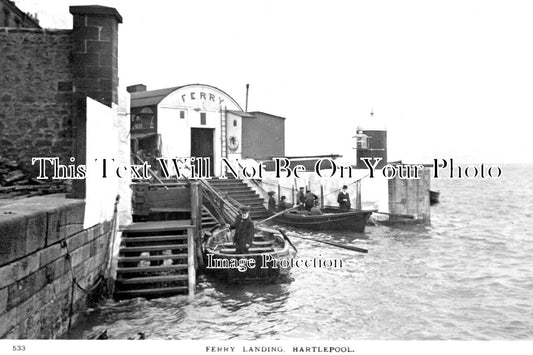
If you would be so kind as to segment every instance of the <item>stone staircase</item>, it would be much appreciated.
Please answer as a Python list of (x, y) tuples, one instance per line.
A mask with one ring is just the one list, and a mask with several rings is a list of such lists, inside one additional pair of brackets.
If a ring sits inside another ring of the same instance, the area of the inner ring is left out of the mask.
[(189, 294), (189, 279), (195, 276), (188, 267), (189, 255), (188, 230), (190, 230), (190, 220), (173, 220), (166, 221), (134, 223), (126, 227), (123, 231), (118, 261), (117, 276), (115, 286), (115, 298), (120, 299), (136, 297), (143, 297), (147, 298), (167, 296), (174, 294)]
[(242, 180), (233, 178), (224, 179), (216, 178), (208, 180), (209, 184), (218, 190), (223, 194), (227, 194), (240, 203), (249, 206), (251, 210), (250, 215), (252, 219), (257, 221), (268, 217), (269, 215), (267, 210), (264, 206), (264, 200)]
[(211, 214), (207, 209), (206, 207), (202, 206), (202, 213), (201, 226), (202, 230), (209, 230), (216, 226), (218, 223), (216, 219)]

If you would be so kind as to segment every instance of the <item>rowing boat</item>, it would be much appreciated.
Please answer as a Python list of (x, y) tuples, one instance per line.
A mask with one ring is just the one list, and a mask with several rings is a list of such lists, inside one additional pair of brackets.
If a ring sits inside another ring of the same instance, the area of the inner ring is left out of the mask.
[(290, 211), (274, 218), (276, 222), (290, 226), (295, 227), (314, 230), (340, 230), (358, 232), (362, 233), (364, 231), (366, 223), (372, 213), (378, 210), (350, 210), (342, 213), (337, 207), (326, 207), (321, 210), (323, 214), (311, 214), (306, 211)]
[(289, 273), (290, 269), (290, 257), (289, 246), (283, 236), (276, 231), (258, 229), (254, 237), (253, 243), (247, 254), (237, 254), (233, 240), (232, 233), (226, 228), (219, 227), (213, 231), (207, 240), (204, 246), (204, 254), (206, 271), (211, 274), (233, 283), (249, 282), (267, 283), (276, 281), (279, 278)]

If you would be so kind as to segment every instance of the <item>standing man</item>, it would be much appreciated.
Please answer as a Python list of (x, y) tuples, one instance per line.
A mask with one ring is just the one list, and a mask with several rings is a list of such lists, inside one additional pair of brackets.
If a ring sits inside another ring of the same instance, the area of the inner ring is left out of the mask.
[(276, 202), (273, 196), (275, 195), (275, 192), (273, 191), (269, 191), (268, 194), (269, 198), (268, 205), (268, 211), (271, 212), (275, 212), (276, 210)]
[(339, 209), (341, 212), (345, 212), (349, 211), (351, 206), (350, 197), (347, 191), (347, 185), (344, 185), (338, 195), (337, 201), (339, 204)]
[(305, 205), (305, 198), (304, 187), (300, 187), (296, 199), (296, 203), (300, 205), (301, 206), (300, 209), (301, 211), (303, 208), (304, 203)]
[(250, 209), (247, 205), (241, 208), (241, 215), (234, 225), (230, 226), (228, 225), (226, 226), (235, 229), (234, 239), (234, 243), (236, 246), (236, 254), (245, 254), (252, 245), (255, 232), (254, 224), (249, 215)]

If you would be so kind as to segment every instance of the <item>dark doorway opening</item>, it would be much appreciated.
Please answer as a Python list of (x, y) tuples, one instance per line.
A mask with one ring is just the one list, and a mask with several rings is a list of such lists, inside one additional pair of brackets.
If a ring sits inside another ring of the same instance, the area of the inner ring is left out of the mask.
[[(209, 158), (209, 172), (210, 176), (214, 176), (214, 129), (204, 128), (191, 128), (191, 157), (200, 158)], [(199, 162), (195, 162), (196, 171), (199, 171)]]

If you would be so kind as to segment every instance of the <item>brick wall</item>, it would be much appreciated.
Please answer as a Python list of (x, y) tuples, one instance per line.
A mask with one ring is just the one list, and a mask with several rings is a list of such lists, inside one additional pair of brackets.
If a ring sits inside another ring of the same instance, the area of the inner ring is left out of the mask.
[(88, 289), (100, 279), (106, 267), (112, 223), (107, 221), (87, 229), (83, 229), (85, 204), (84, 200), (65, 199), (61, 194), (42, 197), (35, 197), (16, 201), (0, 207), (0, 296), (0, 338), (29, 339), (47, 339), (59, 337), (67, 331), (70, 319), (74, 325), (80, 311), (86, 308), (87, 294), (72, 284), (74, 276), (82, 288)]
[(19, 161), (23, 166), (34, 172), (36, 167), (31, 166), (31, 156), (57, 156), (67, 160), (72, 154), (72, 77), (71, 51), (72, 47), (71, 30), (7, 29), (0, 29), (0, 85), (2, 89), (0, 93), (0, 155)]

